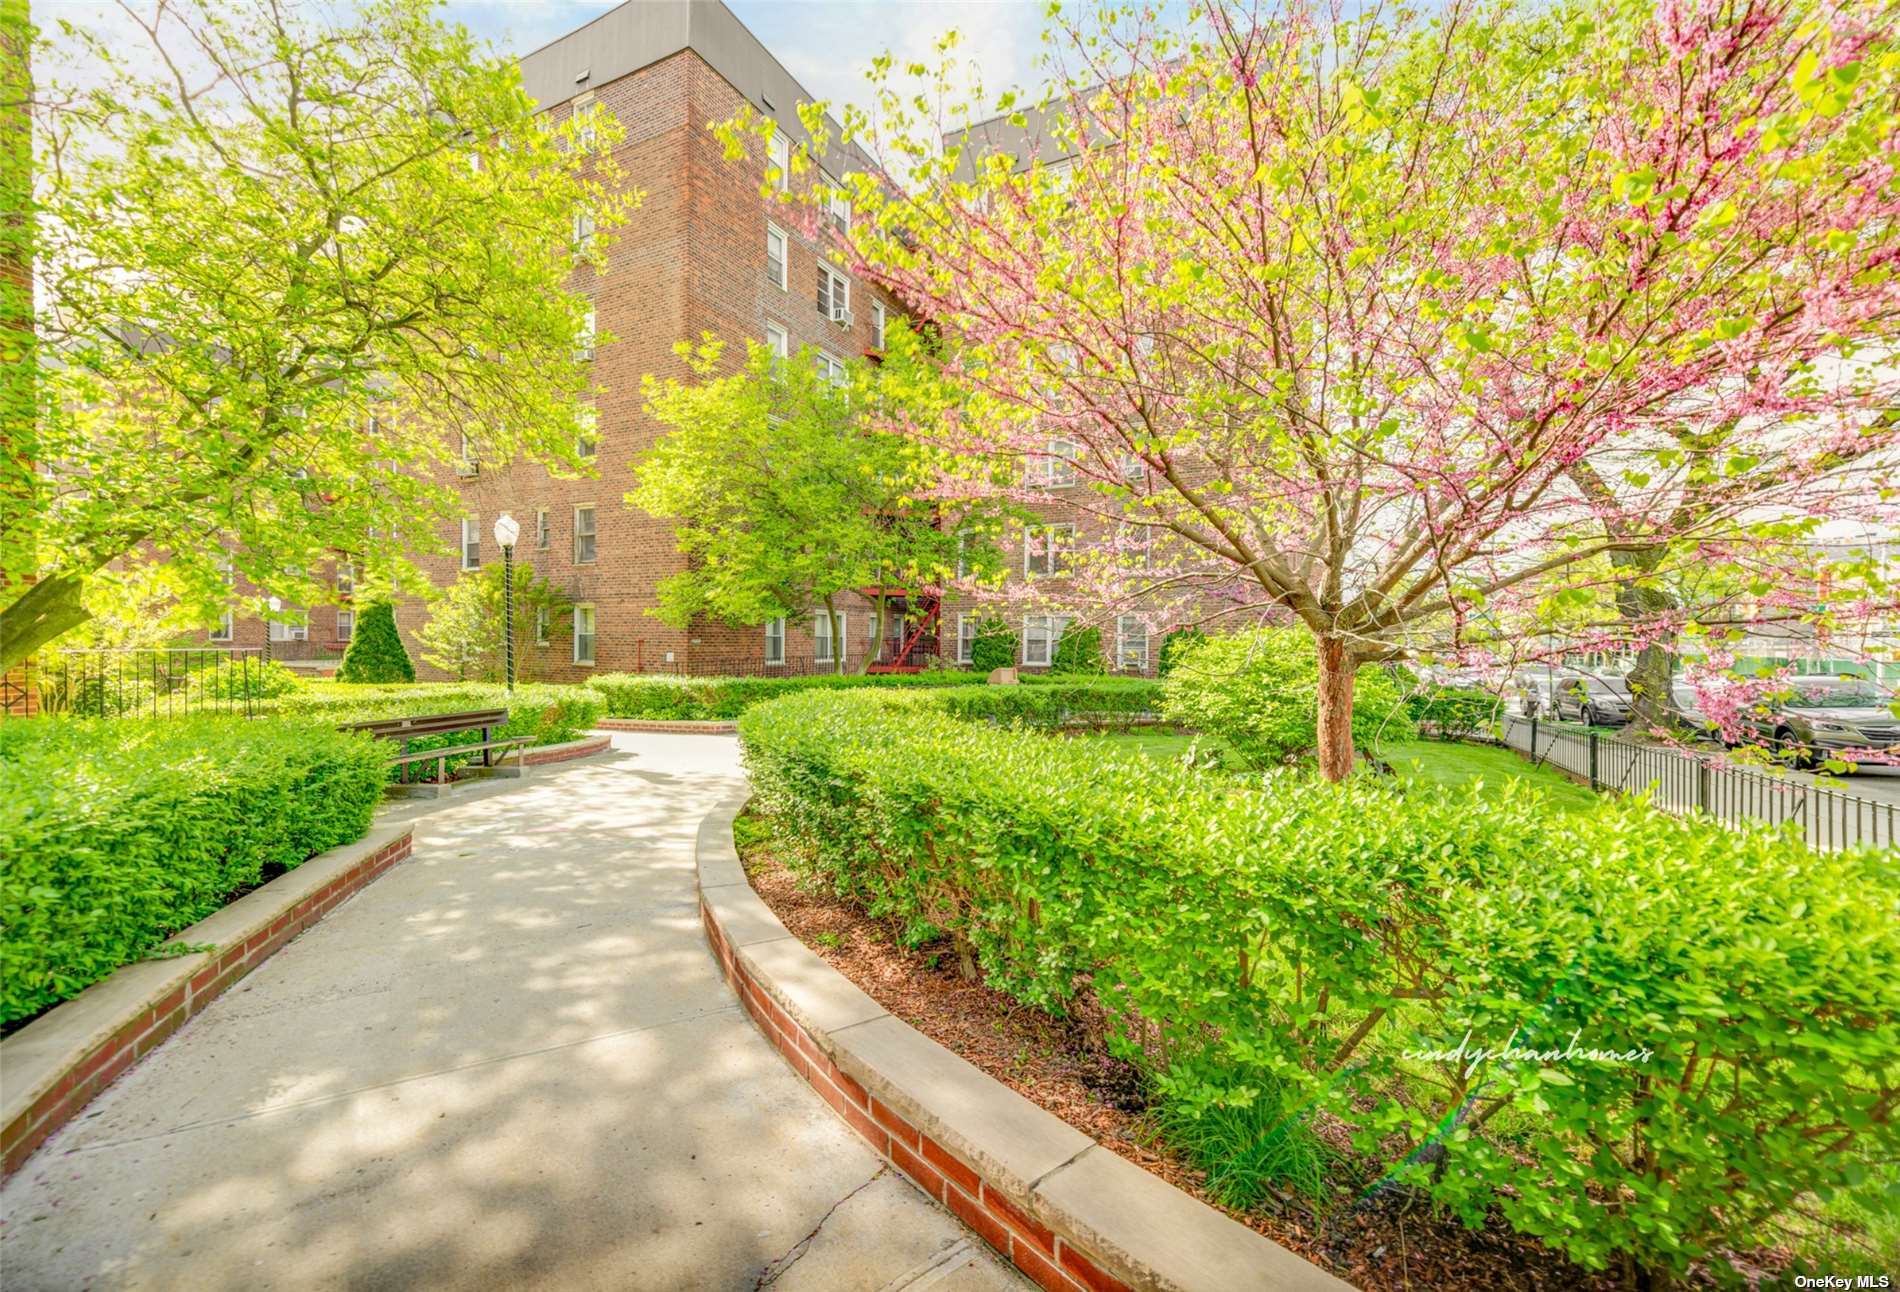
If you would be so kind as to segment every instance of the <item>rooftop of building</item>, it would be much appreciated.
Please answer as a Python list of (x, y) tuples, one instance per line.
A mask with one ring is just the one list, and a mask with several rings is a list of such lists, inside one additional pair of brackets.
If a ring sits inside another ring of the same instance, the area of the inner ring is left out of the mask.
[[(551, 108), (690, 48), (759, 111), (772, 118), (787, 137), (809, 144), (811, 139), (798, 118), (798, 105), (816, 100), (721, 0), (630, 0), (519, 59), (525, 91), (542, 107)], [(853, 145), (842, 145), (848, 169), (870, 166), (869, 158)], [(826, 122), (835, 142), (841, 132), (838, 122), (828, 114)]]

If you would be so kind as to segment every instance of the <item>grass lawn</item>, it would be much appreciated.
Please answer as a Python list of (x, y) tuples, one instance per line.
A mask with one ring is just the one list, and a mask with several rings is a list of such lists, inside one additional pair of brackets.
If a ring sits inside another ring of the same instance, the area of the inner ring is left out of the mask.
[[(1491, 746), (1434, 741), (1415, 741), (1383, 745), (1380, 752), (1406, 780), (1454, 786), (1481, 780), (1487, 794), (1494, 792), (1507, 778), (1516, 777), (1546, 794), (1554, 805), (1570, 811), (1586, 808), (1595, 800), (1591, 791), (1553, 770), (1533, 766), (1513, 751)], [(1218, 758), (1227, 765), (1236, 765), (1216, 740), (1166, 730), (1132, 730), (1088, 737), (1122, 748), (1134, 749), (1158, 759), (1179, 759), (1192, 745), (1200, 755)]]

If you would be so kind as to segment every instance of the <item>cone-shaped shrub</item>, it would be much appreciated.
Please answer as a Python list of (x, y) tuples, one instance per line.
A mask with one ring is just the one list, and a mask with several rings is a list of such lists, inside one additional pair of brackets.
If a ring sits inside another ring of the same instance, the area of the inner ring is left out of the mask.
[(357, 622), (353, 636), (337, 674), (337, 681), (372, 683), (411, 682), (415, 681), (415, 670), (403, 644), (394, 620), (393, 607), (389, 602), (375, 602), (366, 608)]

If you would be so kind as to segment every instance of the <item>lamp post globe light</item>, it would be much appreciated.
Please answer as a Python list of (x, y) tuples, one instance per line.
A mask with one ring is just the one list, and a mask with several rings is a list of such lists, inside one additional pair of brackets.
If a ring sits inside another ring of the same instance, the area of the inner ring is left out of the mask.
[(505, 511), (496, 520), (493, 531), (495, 538), (503, 553), (504, 565), (504, 671), (506, 688), (511, 693), (515, 680), (514, 642), (514, 624), (512, 602), (512, 552), (520, 532), (519, 523)]

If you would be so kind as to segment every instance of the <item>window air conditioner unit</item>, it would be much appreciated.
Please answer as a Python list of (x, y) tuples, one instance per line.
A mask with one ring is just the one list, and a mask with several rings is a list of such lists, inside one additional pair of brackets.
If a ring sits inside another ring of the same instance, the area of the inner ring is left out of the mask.
[(476, 477), (479, 473), (479, 462), (471, 459), (461, 461), (456, 464), (455, 470), (458, 477), (466, 479)]
[(854, 317), (851, 310), (847, 308), (843, 308), (834, 311), (834, 321), (838, 323), (841, 328), (848, 329), (853, 325)]

